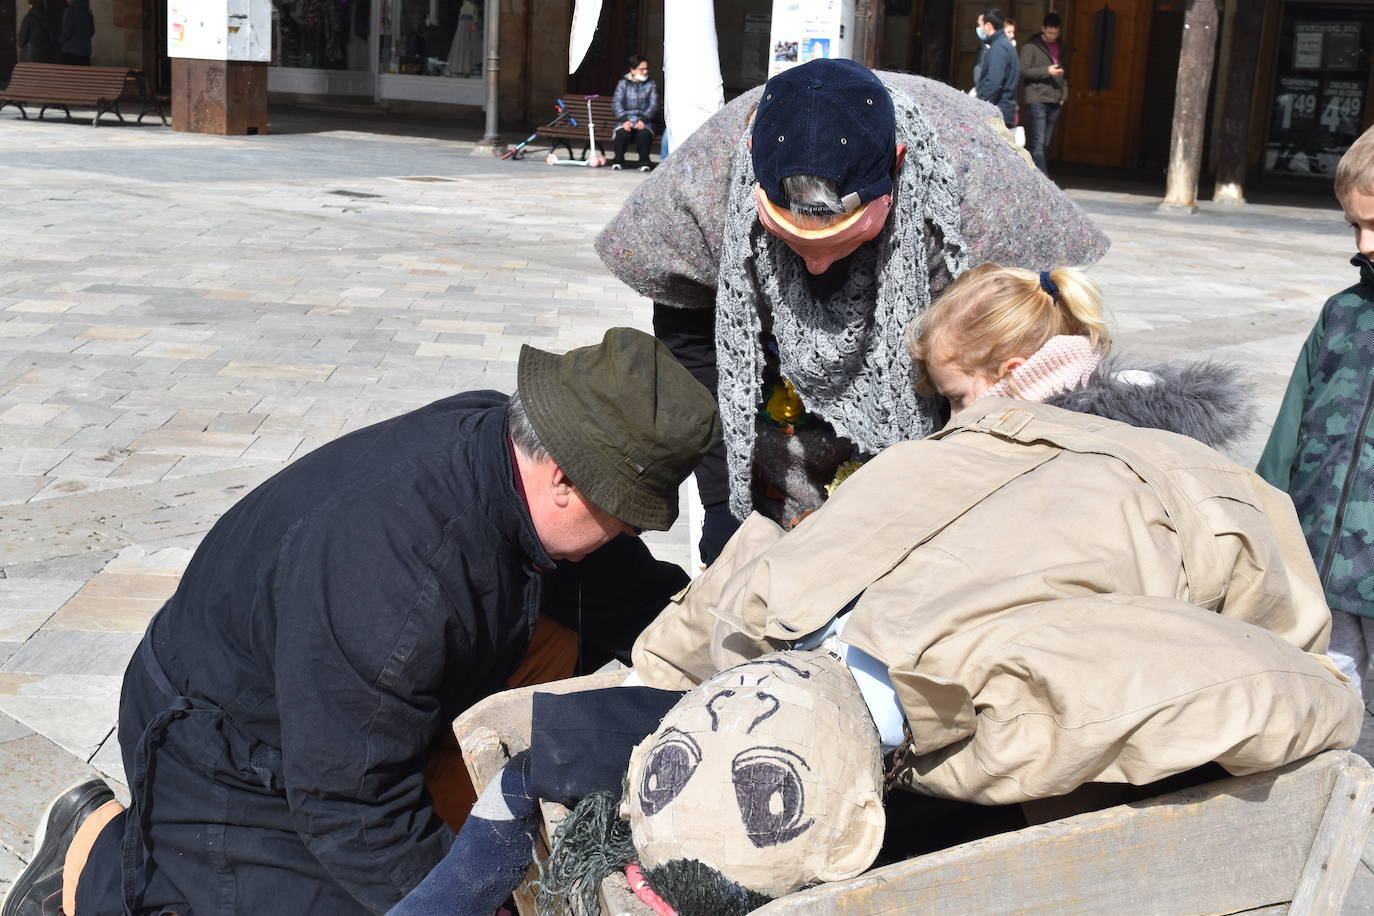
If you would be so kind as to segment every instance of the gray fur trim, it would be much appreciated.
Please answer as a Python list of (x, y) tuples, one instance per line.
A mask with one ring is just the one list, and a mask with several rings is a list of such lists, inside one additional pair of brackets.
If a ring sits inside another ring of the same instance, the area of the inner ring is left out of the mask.
[(1094, 415), (1140, 427), (1159, 429), (1188, 436), (1214, 448), (1223, 449), (1243, 441), (1258, 417), (1251, 386), (1242, 380), (1241, 368), (1233, 365), (1208, 361), (1188, 364), (1149, 364), (1130, 366), (1130, 370), (1147, 373), (1153, 377), (1153, 384), (1137, 384), (1120, 377), (1125, 368), (1115, 359), (1103, 363), (1083, 387), (1047, 398), (1045, 404)]

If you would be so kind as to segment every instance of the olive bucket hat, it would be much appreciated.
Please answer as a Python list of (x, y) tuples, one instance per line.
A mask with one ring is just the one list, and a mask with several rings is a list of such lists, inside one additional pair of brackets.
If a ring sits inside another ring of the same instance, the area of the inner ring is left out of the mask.
[(576, 349), (560, 355), (523, 345), (518, 362), (517, 383), (529, 420), (541, 442), (585, 498), (624, 523), (645, 530), (667, 530), (678, 516), (678, 488), (721, 435), (721, 427), (714, 396), (693, 378), (662, 343), (644, 332), (627, 328), (611, 328), (599, 344)]

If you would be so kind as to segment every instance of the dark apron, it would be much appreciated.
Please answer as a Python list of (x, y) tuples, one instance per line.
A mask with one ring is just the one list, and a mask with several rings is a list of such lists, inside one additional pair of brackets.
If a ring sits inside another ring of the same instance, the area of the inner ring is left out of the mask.
[[(119, 732), (126, 774), (133, 801), (122, 821), (118, 881), (98, 877), (114, 869), (90, 865), (79, 883), (78, 911), (85, 916), (139, 916), (166, 913), (188, 916), (291, 913), (365, 914), (370, 912), (340, 888), (304, 845), (293, 825), (282, 782), (280, 751), (242, 733), (219, 706), (177, 693), (162, 669), (151, 646), (152, 626), (126, 669), (120, 708)], [(93, 862), (103, 849), (114, 850), (107, 828), (92, 855)]]

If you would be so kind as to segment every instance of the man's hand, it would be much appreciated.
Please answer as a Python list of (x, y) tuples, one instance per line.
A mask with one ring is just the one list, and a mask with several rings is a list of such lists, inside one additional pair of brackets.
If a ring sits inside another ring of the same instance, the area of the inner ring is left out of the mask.
[(634, 129), (634, 126), (631, 121), (627, 120), (622, 123), (623, 129), (628, 130)]
[(637, 120), (634, 125), (634, 129), (643, 129), (645, 126), (645, 122), (642, 120)]
[(1056, 78), (1062, 76), (1064, 72), (1062, 66), (1055, 64), (1051, 64), (1048, 69), (1049, 76)]

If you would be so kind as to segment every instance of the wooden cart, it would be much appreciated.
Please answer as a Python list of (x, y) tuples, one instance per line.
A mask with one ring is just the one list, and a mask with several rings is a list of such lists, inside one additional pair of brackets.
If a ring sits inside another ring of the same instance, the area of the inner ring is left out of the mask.
[[(1138, 914), (1338, 914), (1374, 818), (1374, 769), (1351, 752), (1327, 752), (1267, 773), (1226, 779), (1136, 803), (1117, 806), (971, 842), (873, 870), (851, 880), (823, 885), (778, 899), (755, 912), (762, 914), (989, 914), (1071, 914), (1127, 916)], [(625, 673), (614, 672), (501, 693), (469, 709), (453, 726), (478, 791), (510, 756), (529, 746), (533, 692), (564, 692), (615, 686)], [(611, 875), (602, 886), (603, 913), (651, 916), (651, 911), (630, 894), (623, 876)], [(567, 813), (559, 805), (543, 806), (547, 831)], [(523, 915), (534, 916), (533, 897), (523, 887), (516, 897)]]

